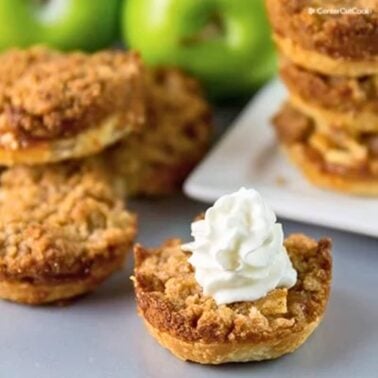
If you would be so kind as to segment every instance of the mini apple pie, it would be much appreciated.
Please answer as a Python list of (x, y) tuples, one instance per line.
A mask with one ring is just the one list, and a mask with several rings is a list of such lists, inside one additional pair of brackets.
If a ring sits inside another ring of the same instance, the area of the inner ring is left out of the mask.
[(161, 195), (171, 193), (179, 188), (187, 175), (205, 154), (208, 148), (212, 131), (212, 124), (210, 108), (202, 93), (199, 83), (193, 78), (175, 69), (156, 69), (147, 71), (145, 81), (146, 105), (146, 127), (139, 133), (135, 133), (126, 137), (120, 142), (105, 153), (106, 159), (113, 168), (116, 175), (123, 179), (129, 195)]
[(18, 166), (4, 171), (1, 176), (0, 191), (0, 298), (27, 304), (41, 304), (69, 299), (93, 290), (103, 281), (122, 266), (125, 256), (134, 239), (136, 231), (136, 221), (133, 215), (124, 209), (121, 193), (117, 193), (102, 161), (94, 157), (84, 161), (54, 164), (41, 167)]
[(281, 61), (280, 75), (290, 92), (290, 101), (303, 113), (311, 117), (316, 119), (318, 123), (322, 122), (336, 125), (355, 135), (364, 132), (378, 133), (378, 75), (365, 75), (360, 77), (330, 76), (320, 74), (313, 71), (309, 71), (286, 60)]
[[(196, 241), (183, 246), (179, 239), (168, 240), (158, 248), (147, 249), (139, 245), (135, 246), (135, 274), (133, 278), (138, 311), (151, 335), (180, 359), (206, 364), (255, 361), (276, 358), (296, 350), (309, 336), (319, 324), (324, 314), (330, 291), (332, 259), (330, 241), (324, 238), (318, 242), (300, 234), (291, 235), (283, 242), (282, 226), (275, 222), (275, 217), (254, 192), (242, 191), (221, 198), (206, 213), (204, 218), (192, 223), (192, 233)], [(235, 201), (236, 196), (249, 196), (254, 200), (247, 204), (246, 199)]]
[(17, 164), (41, 164), (82, 157), (96, 153), (143, 125), (143, 90), (141, 62), (136, 54), (115, 51), (99, 52), (92, 55), (77, 52), (64, 54), (41, 48), (33, 48), (28, 50), (17, 50), (3, 53), (0, 57), (0, 134), (0, 164), (9, 166)]
[(301, 0), (266, 0), (267, 9), (274, 33), (274, 39), (280, 52), (295, 63), (305, 68), (326, 74), (338, 76), (342, 75), (354, 77), (374, 74), (378, 74), (378, 3), (374, 0), (311, 0), (307, 1)]

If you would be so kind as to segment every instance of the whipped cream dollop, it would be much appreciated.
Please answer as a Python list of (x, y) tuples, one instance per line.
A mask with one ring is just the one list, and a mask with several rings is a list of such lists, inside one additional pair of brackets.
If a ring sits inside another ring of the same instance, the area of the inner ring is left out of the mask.
[(258, 192), (252, 189), (241, 188), (238, 192), (220, 197), (206, 212), (203, 219), (192, 222), (191, 229), (194, 242), (182, 245), (183, 250), (192, 252), (189, 261), (194, 268), (196, 280), (202, 288), (205, 295), (213, 296), (217, 304), (226, 304), (241, 301), (252, 301), (263, 297), (270, 291), (276, 288), (289, 288), (295, 285), (297, 276), (283, 243), (284, 239), (282, 225), (276, 222), (276, 217), (274, 213), (267, 205)]

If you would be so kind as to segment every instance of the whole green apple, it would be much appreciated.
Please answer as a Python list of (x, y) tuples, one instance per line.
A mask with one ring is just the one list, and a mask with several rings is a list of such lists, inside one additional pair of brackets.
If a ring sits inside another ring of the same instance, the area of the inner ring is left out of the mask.
[(206, 84), (211, 94), (224, 97), (228, 97), (249, 93), (273, 75), (276, 71), (276, 63), (274, 47), (270, 37), (270, 28), (265, 13), (263, 0), (125, 0), (123, 10), (123, 35), (126, 42), (129, 46), (140, 51), (146, 62), (152, 65), (172, 65), (179, 66), (197, 76)]
[(117, 34), (118, 22), (119, 0), (0, 0), (0, 49), (16, 46), (24, 47), (37, 43), (41, 43), (64, 50), (74, 49), (95, 50), (106, 46), (113, 42)]

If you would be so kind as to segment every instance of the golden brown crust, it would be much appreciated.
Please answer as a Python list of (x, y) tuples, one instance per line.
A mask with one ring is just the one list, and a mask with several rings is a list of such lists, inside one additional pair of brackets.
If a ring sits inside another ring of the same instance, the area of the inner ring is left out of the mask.
[[(7, 299), (27, 297), (33, 298), (40, 288), (51, 287), (51, 293), (41, 296), (41, 303), (56, 297), (54, 291), (58, 290), (65, 298), (71, 295), (66, 293), (59, 289), (60, 285), (71, 287), (72, 292), (81, 291), (80, 287), (93, 288), (98, 281), (105, 278), (105, 273), (109, 274), (120, 265), (135, 235), (136, 227), (134, 216), (124, 210), (122, 201), (113, 186), (111, 179), (106, 172), (106, 165), (98, 158), (92, 158), (82, 162), (59, 164), (42, 167), (32, 167), (19, 166), (5, 171), (1, 176), (0, 219), (0, 280), (3, 290), (3, 297)], [(35, 287), (34, 293), (22, 292), (25, 282)], [(13, 286), (16, 292), (8, 292)], [(78, 287), (74, 289), (76, 282)]]
[[(3, 136), (10, 148), (0, 148), (0, 165), (13, 166), (20, 164), (30, 165), (40, 165), (59, 162), (71, 159), (78, 159), (92, 155), (102, 151), (107, 147), (128, 136), (134, 132), (135, 126), (134, 122), (124, 123), (124, 117), (120, 114), (115, 114), (110, 117), (102, 121), (95, 126), (86, 129), (74, 136), (46, 141), (40, 141), (18, 148), (18, 141), (8, 134)], [(119, 127), (122, 123), (122, 128)]]
[(302, 331), (296, 333), (288, 334), (285, 338), (273, 342), (270, 340), (257, 344), (249, 342), (241, 343), (217, 343), (187, 342), (172, 336), (166, 332), (162, 332), (153, 326), (145, 320), (144, 323), (151, 335), (164, 347), (171, 351), (177, 357), (182, 360), (188, 360), (203, 364), (219, 364), (233, 362), (240, 362), (259, 361), (277, 358), (285, 354), (293, 352), (304, 343), (318, 325), (322, 318), (305, 326)]
[(345, 77), (338, 77), (319, 74), (313, 71), (306, 70), (294, 64), (287, 61), (283, 61), (280, 68), (280, 73), (281, 77), (291, 92), (309, 104), (339, 113), (348, 112), (365, 112), (378, 113), (378, 75), (365, 76), (357, 78)]
[(290, 59), (294, 63), (307, 69), (327, 75), (342, 76), (357, 77), (369, 75), (374, 75), (378, 74), (378, 58), (371, 60), (348, 60), (340, 58), (334, 58), (327, 55), (324, 55), (314, 50), (308, 50), (304, 48), (290, 39), (274, 34), (273, 38), (278, 48), (282, 55)]
[(187, 260), (189, 254), (182, 251), (180, 240), (170, 240), (157, 249), (147, 250), (138, 245), (135, 249), (135, 272), (134, 283), (139, 313), (149, 325), (149, 327), (161, 343), (181, 358), (203, 363), (216, 363), (274, 358), (292, 351), (299, 346), (317, 325), (323, 315), (329, 294), (331, 277), (331, 246), (329, 240), (321, 240), (319, 243), (302, 235), (292, 235), (285, 242), (289, 255), (298, 274), (298, 281), (293, 289), (276, 289), (266, 297), (254, 302), (244, 302), (217, 306), (212, 298), (203, 295), (202, 290), (195, 279), (193, 269)]
[(298, 145), (286, 146), (284, 148), (291, 160), (311, 183), (321, 188), (348, 194), (371, 197), (378, 197), (378, 177), (367, 177), (344, 175), (337, 172), (332, 172), (325, 170), (322, 164), (318, 160), (313, 158), (313, 155), (306, 145), (296, 144)]
[(290, 95), (290, 103), (297, 109), (305, 115), (315, 120), (316, 124), (322, 129), (326, 131), (331, 129), (344, 131), (353, 137), (358, 138), (366, 134), (378, 134), (378, 112), (362, 111), (340, 111), (330, 110), (324, 107), (319, 106), (302, 98), (293, 92)]
[[(375, 144), (376, 134), (356, 140), (339, 130), (320, 125), (290, 105), (286, 104), (273, 119), (273, 124), (276, 129), (279, 138), (292, 160), (312, 183), (321, 187), (353, 194), (371, 196), (378, 196), (378, 149)], [(295, 130), (308, 130), (306, 135)], [(291, 138), (293, 134), (297, 138)]]
[[(275, 33), (281, 37), (291, 40), (305, 50), (314, 51), (325, 56), (336, 59), (343, 59), (351, 61), (377, 60), (378, 56), (378, 3), (374, 0), (332, 0), (328, 1), (318, 0), (266, 0), (269, 17)], [(345, 14), (331, 15), (324, 12), (327, 8), (332, 10), (352, 8), (362, 10), (367, 9), (367, 14)], [(316, 12), (319, 8), (322, 12)]]
[(52, 283), (36, 282), (29, 282), (26, 280), (4, 280), (0, 281), (0, 298), (11, 301), (24, 304), (37, 305), (60, 302), (64, 303), (68, 300), (90, 292), (95, 289), (114, 272), (122, 268), (124, 258), (120, 256), (119, 257), (104, 264), (100, 263), (92, 266), (90, 274), (76, 279)]
[[(4, 60), (7, 64), (0, 71), (0, 81), (5, 83), (0, 95), (0, 163), (9, 165), (23, 163), (30, 164), (28, 156), (32, 155), (32, 164), (56, 161), (72, 157), (79, 157), (92, 154), (119, 139), (132, 129), (140, 128), (143, 122), (143, 91), (141, 63), (137, 54), (111, 51), (105, 51), (90, 55), (79, 53), (62, 54), (43, 49), (38, 51), (34, 49), (7, 53), (0, 56), (0, 66)], [(10, 82), (7, 77), (7, 66), (13, 78), (15, 70), (20, 74)], [(12, 59), (17, 68), (12, 71), (9, 63)]]
[(212, 125), (210, 108), (203, 96), (200, 86), (196, 80), (175, 69), (158, 69), (147, 73), (146, 84), (146, 97), (147, 123), (146, 130), (129, 136), (106, 153), (113, 166), (115, 173), (125, 180), (129, 195), (160, 195), (172, 193), (178, 189), (186, 176), (207, 151), (212, 129)]

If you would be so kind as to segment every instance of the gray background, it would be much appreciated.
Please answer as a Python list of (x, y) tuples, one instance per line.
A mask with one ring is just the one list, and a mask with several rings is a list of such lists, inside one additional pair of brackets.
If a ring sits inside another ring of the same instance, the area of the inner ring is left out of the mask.
[[(295, 353), (274, 361), (213, 367), (181, 362), (161, 347), (148, 335), (136, 313), (130, 276), (132, 269), (132, 259), (130, 254), (125, 270), (115, 275), (93, 294), (85, 297), (65, 307), (27, 307), (0, 301), (0, 377), (23, 378), (61, 378), (72, 377), (89, 378), (162, 377), (166, 378), (239, 377), (332, 377), (339, 375), (343, 377), (378, 377), (378, 295), (378, 240), (328, 229), (281, 220), (286, 234), (293, 232), (303, 232), (313, 237), (330, 236), (334, 242), (334, 277), (330, 303), (324, 320), (311, 338)], [(156, 246), (168, 237), (177, 236), (187, 240), (189, 236), (189, 226), (193, 217), (208, 206), (177, 195), (173, 198), (131, 201), (129, 206), (139, 214), (140, 226), (139, 241), (148, 246)], [(223, 114), (218, 112), (223, 124), (227, 123), (231, 113)]]

